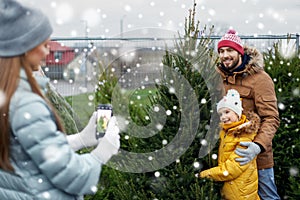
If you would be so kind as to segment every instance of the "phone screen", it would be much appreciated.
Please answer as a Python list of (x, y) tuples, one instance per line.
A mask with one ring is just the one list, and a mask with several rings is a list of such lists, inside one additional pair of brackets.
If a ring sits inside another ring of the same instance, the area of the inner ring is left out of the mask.
[(97, 139), (103, 137), (106, 131), (108, 123), (113, 113), (112, 112), (112, 106), (109, 104), (99, 104), (97, 108), (97, 123), (96, 137)]

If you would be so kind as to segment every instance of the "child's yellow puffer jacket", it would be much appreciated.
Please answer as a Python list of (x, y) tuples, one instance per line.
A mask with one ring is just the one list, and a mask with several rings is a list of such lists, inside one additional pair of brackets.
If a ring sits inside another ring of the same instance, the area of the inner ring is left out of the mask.
[(257, 192), (258, 188), (258, 174), (257, 170), (256, 159), (253, 160), (249, 163), (243, 166), (240, 166), (239, 162), (235, 161), (235, 158), (239, 157), (234, 151), (237, 147), (244, 148), (240, 146), (239, 147), (239, 143), (248, 141), (249, 142), (253, 140), (256, 134), (259, 124), (259, 117), (253, 113), (252, 115), (251, 123), (247, 120), (245, 115), (242, 114), (241, 121), (223, 125), (222, 129), (220, 133), (220, 141), (218, 162), (218, 166), (211, 168), (200, 173), (201, 178), (211, 178), (216, 181), (224, 181), (224, 185), (221, 193), (223, 199), (236, 200), (240, 200), (244, 199), (251, 200), (255, 200), (260, 199)]

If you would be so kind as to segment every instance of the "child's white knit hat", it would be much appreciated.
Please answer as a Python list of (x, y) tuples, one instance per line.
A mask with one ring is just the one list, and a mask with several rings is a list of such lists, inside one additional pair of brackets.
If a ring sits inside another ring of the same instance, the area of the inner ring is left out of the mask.
[(227, 91), (227, 95), (222, 98), (217, 105), (217, 111), (222, 108), (228, 108), (234, 111), (239, 117), (239, 118), (241, 117), (243, 108), (242, 107), (242, 103), (240, 97), (240, 95), (237, 90), (233, 89), (231, 89)]

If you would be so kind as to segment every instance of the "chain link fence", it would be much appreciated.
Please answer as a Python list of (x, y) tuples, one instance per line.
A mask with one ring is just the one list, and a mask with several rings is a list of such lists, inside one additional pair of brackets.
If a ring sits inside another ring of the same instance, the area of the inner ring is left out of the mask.
[[(99, 76), (105, 69), (113, 70), (119, 79), (119, 84), (124, 88), (135, 88), (152, 85), (161, 78), (161, 71), (163, 66), (161, 62), (166, 50), (173, 50), (177, 38), (88, 38), (51, 38), (55, 45), (50, 46), (50, 53), (46, 60), (45, 65), (42, 67), (45, 73), (51, 80), (61, 94), (65, 96), (75, 95), (80, 93), (93, 91), (98, 83)], [(254, 46), (263, 52), (270, 50), (275, 43), (279, 43), (283, 55), (287, 56), (296, 54), (299, 55), (299, 34), (289, 34), (287, 35), (268, 35), (246, 36), (240, 36), (245, 45)], [(222, 36), (211, 36), (213, 47), (216, 53), (217, 42)]]

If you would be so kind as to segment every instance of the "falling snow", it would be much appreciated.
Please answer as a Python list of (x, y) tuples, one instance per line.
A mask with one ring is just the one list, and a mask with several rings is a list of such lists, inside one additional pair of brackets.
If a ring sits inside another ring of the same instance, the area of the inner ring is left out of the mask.
[(158, 171), (154, 173), (155, 177), (160, 177), (160, 171), (159, 173)]
[(218, 157), (218, 155), (216, 154), (212, 154), (212, 159), (216, 160)]
[[(119, 36), (121, 27), (124, 32), (129, 32), (139, 28), (152, 27), (169, 29), (175, 31), (183, 30), (183, 21), (187, 14), (187, 10), (192, 6), (181, 0), (157, 1), (146, 2), (147, 4), (140, 3), (136, 5), (129, 1), (125, 1), (121, 4), (114, 2), (104, 3), (98, 4), (93, 1), (93, 6), (86, 6), (91, 5), (91, 1), (85, 0), (85, 3), (80, 2), (80, 5), (66, 1), (52, 1), (48, 6), (43, 7), (54, 23), (54, 36), (65, 36), (80, 37), (78, 36), (110, 37)], [(239, 0), (232, 3), (236, 8), (231, 5), (217, 6), (221, 2), (215, 1), (196, 0), (199, 5), (199, 18), (204, 19), (204, 23), (216, 25), (216, 34), (221, 34), (230, 27), (239, 29), (240, 34), (256, 35), (261, 34), (283, 34), (300, 32), (300, 28), (298, 21), (299, 15), (298, 11), (295, 7), (295, 1), (289, 1), (292, 3), (277, 4), (272, 1), (260, 2), (259, 6), (255, 0)], [(136, 47), (129, 48), (123, 47), (121, 48), (114, 48), (102, 55), (104, 57), (108, 57), (109, 55), (120, 56), (120, 60), (124, 62), (131, 62), (139, 59)], [(45, 159), (55, 163), (60, 160), (61, 153), (56, 146), (50, 146), (43, 153)], [(282, 55), (288, 57), (294, 53), (294, 47), (289, 44), (285, 44), (281, 50)], [(121, 131), (126, 131), (130, 122), (126, 119), (122, 118), (118, 116), (118, 125)], [(290, 176), (299, 176), (299, 168), (294, 166), (289, 169)], [(296, 97), (300, 97), (300, 88), (292, 88), (291, 94)], [(88, 48), (83, 50), (84, 53), (96, 51), (96, 47), (89, 44)], [(94, 95), (87, 95), (89, 101), (88, 106), (93, 108)], [(277, 106), (280, 110), (284, 110), (289, 106), (280, 101)], [(125, 68), (126, 74), (138, 74), (133, 68)], [(5, 101), (5, 95), (0, 90), (0, 107)], [(143, 83), (148, 83), (153, 80), (147, 75), (142, 78)], [(202, 167), (201, 162), (193, 162), (193, 168), (198, 169)], [(137, 100), (142, 100), (141, 96), (137, 94), (136, 99), (129, 102), (133, 106)], [(88, 93), (88, 87), (78, 87), (82, 93)], [(159, 131), (163, 129), (163, 124), (158, 123), (154, 126)], [(81, 67), (86, 61), (84, 57), (78, 60), (78, 63)], [(43, 196), (46, 199), (51, 199), (50, 193), (44, 191)], [(74, 73), (78, 75), (83, 71), (79, 67), (74, 69)], [(31, 114), (27, 112), (22, 116), (27, 120), (31, 118)], [(176, 89), (173, 87), (169, 87), (169, 93), (176, 94)], [(199, 142), (204, 146), (208, 146), (208, 141), (203, 139)], [(97, 186), (92, 186), (90, 190), (94, 193), (98, 192)], [(154, 106), (153, 111), (157, 113), (161, 110), (159, 106)], [(186, 55), (197, 55), (194, 51), (186, 51)], [(153, 173), (156, 178), (161, 177), (161, 173), (157, 171)], [(121, 82), (127, 83), (135, 80), (125, 78)], [(201, 99), (200, 104), (207, 104), (207, 99)], [(168, 116), (172, 115), (171, 109), (164, 112)], [(162, 145), (166, 145), (170, 142), (163, 138)], [(217, 154), (211, 154), (214, 161), (218, 158)], [(142, 68), (141, 63), (136, 63), (135, 68)], [(160, 83), (161, 78), (155, 78), (154, 83)], [(287, 127), (291, 119), (284, 118)], [(280, 65), (291, 64), (280, 60)], [(156, 51), (160, 47), (153, 46), (151, 50)], [(73, 85), (75, 81), (70, 79), (68, 85)], [(278, 93), (284, 92), (282, 88), (277, 88)], [(222, 175), (229, 176), (228, 171), (224, 171)], [(155, 157), (149, 156), (147, 160), (152, 161)], [(53, 84), (57, 85), (60, 82), (54, 79)], [(170, 80), (168, 84), (173, 85), (175, 80)], [(129, 140), (131, 136), (125, 135), (125, 140)], [(288, 71), (287, 76), (293, 77), (292, 73)], [(38, 183), (42, 184), (43, 180), (38, 178)], [(150, 117), (145, 115), (145, 119), (150, 121)], [(206, 124), (205, 129), (209, 130), (210, 126)], [(26, 0), (33, 3), (38, 0)], [(177, 110), (178, 106), (174, 106), (172, 110)], [(176, 159), (176, 164), (180, 163), (180, 159)], [(139, 4), (143, 5), (144, 9), (139, 8)], [(110, 70), (115, 73), (115, 67)], [(278, 80), (275, 78), (272, 80), (276, 83)], [(174, 53), (177, 53), (178, 49), (174, 49)], [(235, 17), (238, 12), (240, 17)], [(76, 53), (81, 53), (77, 48)], [(268, 63), (273, 67), (273, 62)], [(142, 85), (142, 90), (146, 87)], [(94, 67), (98, 64), (93, 63)], [(45, 71), (50, 70), (47, 67)], [(92, 79), (89, 76), (87, 80)], [(294, 115), (289, 117), (293, 119)], [(226, 15), (222, 12), (226, 11)], [(100, 85), (104, 85), (103, 81)]]
[(193, 166), (195, 167), (193, 168), (197, 168), (197, 169), (201, 167), (199, 166), (201, 166), (199, 162), (194, 162)]
[(31, 114), (27, 112), (25, 112), (24, 115), (23, 115), (26, 120), (32, 119), (31, 118)]
[[(131, 1), (126, 0), (121, 3), (117, 1), (115, 2), (107, 1), (95, 2), (92, 0), (85, 0), (84, 2), (54, 1), (50, 1), (48, 5), (44, 5), (43, 9), (48, 15), (53, 22), (54, 28), (54, 36), (86, 36), (84, 35), (106, 37), (119, 35), (121, 29), (126, 32), (146, 27), (164, 28), (176, 32), (183, 29), (183, 21), (192, 5), (192, 2), (188, 3), (182, 0), (151, 1), (135, 3)], [(235, 0), (230, 3), (219, 6), (220, 2), (216, 0), (207, 1), (203, 0), (196, 0), (199, 10), (197, 14), (202, 23), (216, 25), (216, 32), (221, 31), (230, 27), (238, 28), (240, 34), (278, 34), (295, 33), (300, 32), (300, 26), (297, 21), (299, 14), (297, 7), (299, 7), (297, 0), (290, 0), (283, 2), (275, 2), (271, 0), (260, 1), (258, 5), (257, 0)], [(38, 0), (24, 0), (34, 5), (38, 5)], [(237, 12), (239, 17), (237, 18)]]
[(163, 140), (162, 143), (164, 145), (168, 144), (168, 141), (167, 140)]
[(223, 175), (226, 176), (230, 175), (229, 174), (229, 173), (226, 169), (224, 172), (223, 170)]

